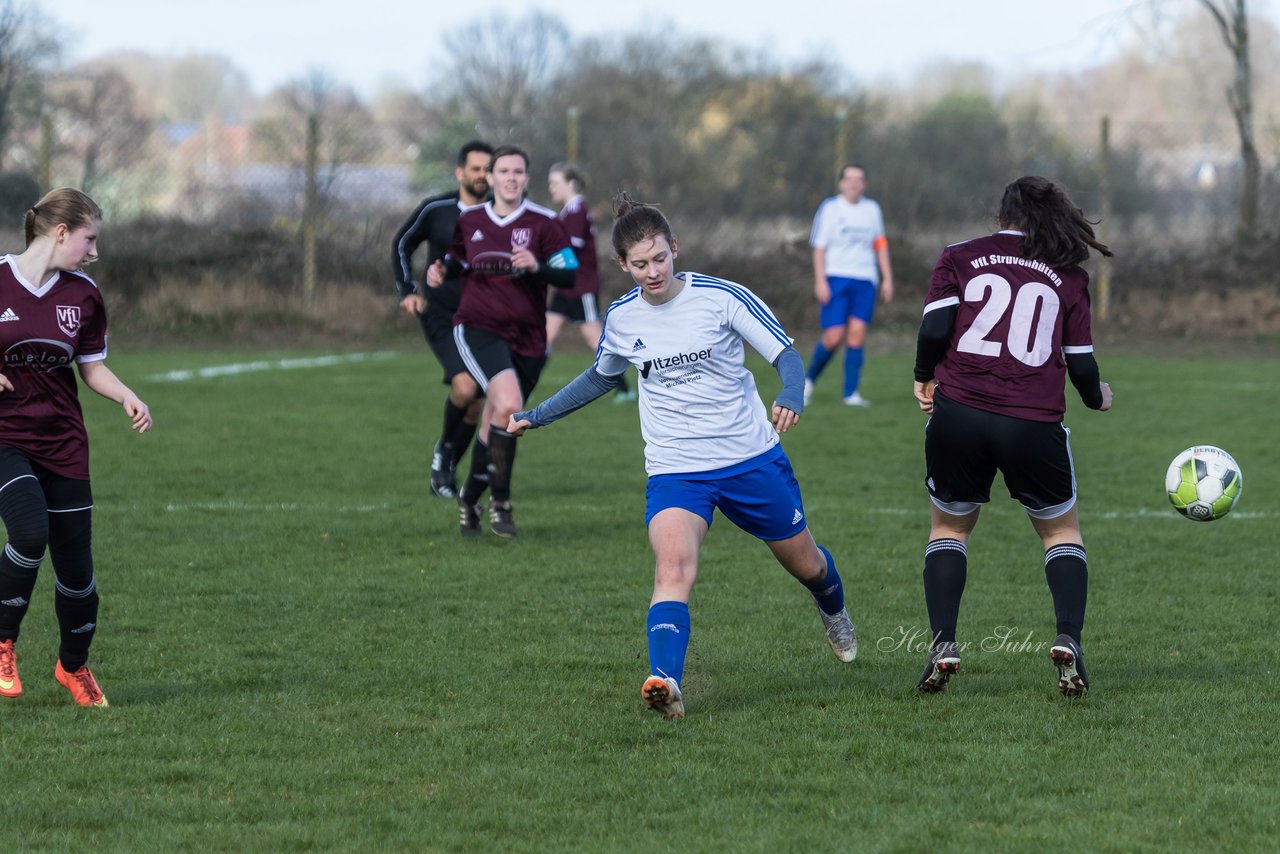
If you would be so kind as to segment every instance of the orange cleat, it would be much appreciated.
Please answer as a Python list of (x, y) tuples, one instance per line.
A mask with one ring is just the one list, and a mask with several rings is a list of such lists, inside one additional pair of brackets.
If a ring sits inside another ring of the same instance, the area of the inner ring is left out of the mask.
[(674, 679), (657, 675), (651, 675), (642, 686), (642, 695), (648, 708), (657, 712), (665, 718), (684, 718), (685, 712), (681, 691), (678, 684)]
[(67, 672), (59, 659), (55, 669), (55, 677), (59, 683), (65, 687), (78, 705), (89, 707), (107, 707), (109, 704), (92, 673), (85, 665), (72, 672)]
[(22, 693), (22, 685), (18, 673), (16, 662), (16, 656), (13, 639), (0, 642), (0, 696), (9, 697), (19, 697)]

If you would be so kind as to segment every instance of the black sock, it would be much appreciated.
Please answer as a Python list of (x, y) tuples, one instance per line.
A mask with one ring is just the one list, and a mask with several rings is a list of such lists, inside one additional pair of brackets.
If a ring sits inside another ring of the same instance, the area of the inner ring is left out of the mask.
[(960, 604), (967, 577), (967, 553), (965, 543), (949, 538), (939, 538), (928, 543), (925, 552), (924, 587), (933, 643), (955, 642)]
[(67, 672), (73, 672), (86, 664), (98, 620), (99, 600), (94, 573), (91, 546), (92, 536), (91, 509), (50, 514), (50, 556), (56, 575), (54, 602), (61, 638), (59, 657)]
[(472, 448), (470, 472), (462, 492), (463, 499), (469, 506), (478, 503), (485, 490), (489, 485), (489, 476), (488, 469), (489, 457), (488, 446), (477, 437)]
[(452, 466), (455, 469), (471, 444), (477, 431), (477, 424), (464, 421), (459, 422), (450, 437), (445, 443), (449, 453)]
[(509, 501), (510, 497), (512, 467), (516, 453), (516, 441), (517, 437), (495, 426), (491, 426), (489, 435), (490, 443), (489, 465), (490, 483), (493, 499), (500, 502)]
[(1086, 552), (1083, 546), (1076, 544), (1062, 544), (1048, 549), (1045, 554), (1045, 576), (1053, 598), (1058, 633), (1068, 635), (1079, 644), (1084, 622), (1087, 599), (1088, 576)]
[(618, 383), (616, 387), (616, 392), (622, 394), (629, 393), (630, 389), (625, 372), (620, 375)]

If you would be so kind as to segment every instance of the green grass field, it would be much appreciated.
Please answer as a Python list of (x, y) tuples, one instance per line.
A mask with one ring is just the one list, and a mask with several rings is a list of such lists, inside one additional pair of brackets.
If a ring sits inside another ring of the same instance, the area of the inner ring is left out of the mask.
[[(923, 697), (915, 692), (928, 630), (920, 586), (928, 507), (921, 480), (923, 419), (910, 395), (910, 355), (873, 356), (867, 367), (868, 411), (840, 406), (836, 364), (798, 428), (785, 437), (815, 534), (837, 556), (862, 645), (858, 662), (845, 667), (829, 654), (811, 600), (757, 542), (719, 518), (704, 547), (685, 685), (688, 718), (668, 722), (643, 709), (638, 690), (647, 672), (644, 625), (653, 568), (643, 523), (643, 456), (634, 409), (604, 400), (521, 441), (515, 486), (519, 539), (459, 541), (455, 504), (428, 496), (424, 479), (443, 394), (435, 364), (421, 349), (315, 367), (165, 379), (170, 371), (319, 354), (113, 354), (111, 366), (152, 405), (157, 430), (138, 438), (114, 405), (85, 394), (94, 458), (96, 568), (104, 606), (91, 662), (113, 708), (82, 711), (51, 678), (57, 639), (47, 561), (17, 649), (27, 694), (0, 702), (3, 850), (357, 850), (556, 851), (1273, 850), (1277, 840), (1276, 537), (1280, 500), (1274, 427), (1280, 388), (1275, 361), (1100, 356), (1117, 408), (1101, 414), (1068, 405), (1092, 584), (1084, 639), (1094, 690), (1084, 702), (1061, 699), (1046, 651), (1055, 633), (1038, 540), (1018, 508), (998, 491), (969, 547), (970, 573), (959, 634), (971, 646), (948, 695)], [(1232, 517), (1205, 525), (1177, 517), (1163, 495), (1163, 471), (1176, 452), (1199, 442), (1226, 447), (1244, 468), (1245, 494)], [(557, 356), (544, 376), (542, 397), (587, 366), (586, 356)], [(776, 391), (777, 378), (762, 368), (762, 391)]]

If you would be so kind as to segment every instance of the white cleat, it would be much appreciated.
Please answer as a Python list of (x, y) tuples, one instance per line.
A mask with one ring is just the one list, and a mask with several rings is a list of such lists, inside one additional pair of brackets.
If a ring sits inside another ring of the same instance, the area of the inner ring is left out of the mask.
[(857, 639), (856, 630), (848, 614), (847, 609), (842, 608), (837, 614), (829, 615), (818, 608), (825, 629), (828, 642), (835, 656), (844, 663), (853, 662), (857, 655)]
[(845, 405), (859, 407), (869, 407), (871, 402), (864, 398), (856, 391), (842, 399)]

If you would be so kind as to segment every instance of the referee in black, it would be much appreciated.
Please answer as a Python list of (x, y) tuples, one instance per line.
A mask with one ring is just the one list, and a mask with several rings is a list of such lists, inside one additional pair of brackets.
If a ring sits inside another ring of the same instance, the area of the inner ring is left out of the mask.
[(460, 209), (482, 203), (489, 192), (488, 170), (493, 148), (483, 141), (474, 140), (462, 146), (458, 154), (455, 175), (458, 187), (457, 191), (425, 198), (396, 233), (393, 246), (393, 268), (402, 310), (420, 320), (427, 341), (443, 368), (443, 382), (451, 387), (446, 400), (442, 433), (434, 446), (430, 474), (430, 491), (438, 497), (456, 498), (455, 470), (474, 436), (482, 405), (479, 386), (467, 371), (453, 339), (453, 317), (460, 303), (461, 279), (447, 279), (440, 288), (426, 289), (413, 279), (412, 255), (424, 241), (428, 244), (427, 267), (449, 251)]

